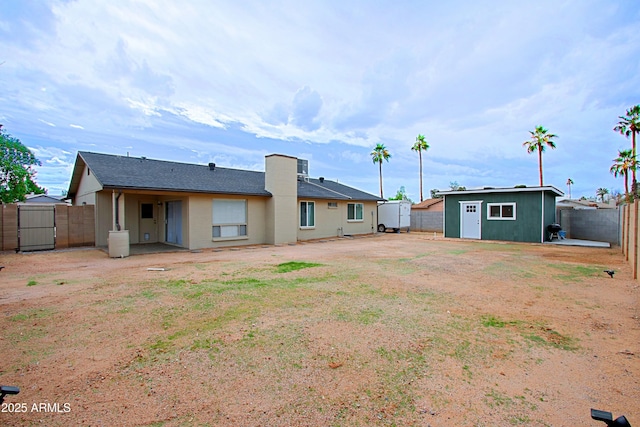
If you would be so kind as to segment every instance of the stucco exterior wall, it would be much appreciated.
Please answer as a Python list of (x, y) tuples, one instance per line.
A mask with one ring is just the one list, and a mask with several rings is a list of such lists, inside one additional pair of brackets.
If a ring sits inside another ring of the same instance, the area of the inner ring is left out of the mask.
[(275, 244), (296, 242), (296, 227), (293, 225), (298, 223), (297, 216), (297, 158), (280, 155), (271, 155), (265, 157), (265, 190), (270, 192), (272, 196), (267, 202), (266, 218), (265, 243)]
[[(189, 197), (188, 204), (188, 234), (190, 238), (187, 248), (196, 249), (243, 245), (264, 244), (266, 240), (266, 233), (267, 225), (266, 221), (267, 199), (259, 197), (251, 197), (224, 195), (216, 196), (206, 195)], [(223, 239), (218, 238), (214, 241), (212, 236), (213, 204), (213, 199), (230, 200), (247, 200), (247, 237)]]
[[(295, 223), (298, 229), (298, 235), (297, 239), (302, 241), (316, 239), (335, 237), (346, 234), (354, 235), (361, 234), (373, 233), (377, 222), (377, 206), (376, 202), (353, 202), (329, 200), (300, 199), (297, 207), (298, 217)], [(315, 226), (311, 228), (306, 228), (300, 227), (300, 202), (315, 202)], [(348, 203), (363, 203), (363, 221), (347, 221)], [(329, 203), (337, 203), (337, 207), (329, 207)]]

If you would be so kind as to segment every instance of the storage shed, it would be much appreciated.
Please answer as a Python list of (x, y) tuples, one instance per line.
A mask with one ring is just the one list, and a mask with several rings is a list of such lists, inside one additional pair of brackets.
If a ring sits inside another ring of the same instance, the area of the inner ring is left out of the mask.
[(541, 243), (550, 239), (546, 227), (557, 222), (555, 217), (556, 197), (563, 196), (563, 192), (552, 186), (541, 187), (486, 188), (474, 190), (454, 191), (445, 191), (438, 193), (444, 197), (444, 237)]

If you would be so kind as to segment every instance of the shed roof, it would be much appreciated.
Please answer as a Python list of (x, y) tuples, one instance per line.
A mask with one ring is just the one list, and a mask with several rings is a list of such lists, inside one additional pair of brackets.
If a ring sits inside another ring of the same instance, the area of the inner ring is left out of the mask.
[(557, 196), (562, 196), (565, 194), (553, 186), (536, 186), (534, 187), (511, 187), (503, 188), (485, 187), (480, 189), (464, 190), (460, 191), (456, 190), (438, 192), (437, 195), (454, 195), (477, 194), (502, 193), (510, 193), (533, 192), (548, 191), (553, 193)]

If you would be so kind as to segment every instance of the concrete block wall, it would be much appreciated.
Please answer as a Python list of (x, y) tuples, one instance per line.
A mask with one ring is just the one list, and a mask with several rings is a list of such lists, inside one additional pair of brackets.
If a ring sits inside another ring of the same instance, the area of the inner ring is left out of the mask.
[(412, 209), (410, 216), (411, 220), (410, 225), (410, 229), (416, 231), (443, 232), (443, 212), (432, 211), (428, 211), (417, 209)]
[(599, 209), (587, 210), (559, 209), (558, 214), (559, 222), (563, 229), (567, 234), (568, 238), (608, 242), (614, 245), (620, 245), (621, 222), (619, 209)]

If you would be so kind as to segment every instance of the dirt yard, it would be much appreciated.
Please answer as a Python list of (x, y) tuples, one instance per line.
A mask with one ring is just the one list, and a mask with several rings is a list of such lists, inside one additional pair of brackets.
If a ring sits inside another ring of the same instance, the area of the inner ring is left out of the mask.
[[(590, 408), (609, 410), (640, 427), (640, 289), (619, 249), (608, 249), (451, 240), (424, 233), (403, 233), (289, 245), (132, 256), (113, 260), (102, 251), (89, 249), (27, 254), (0, 253), (0, 293), (0, 384), (20, 386), (20, 394), (7, 397), (0, 413), (0, 425), (95, 426), (543, 426), (605, 426), (590, 419)], [(606, 269), (616, 270), (613, 279), (602, 271)]]

